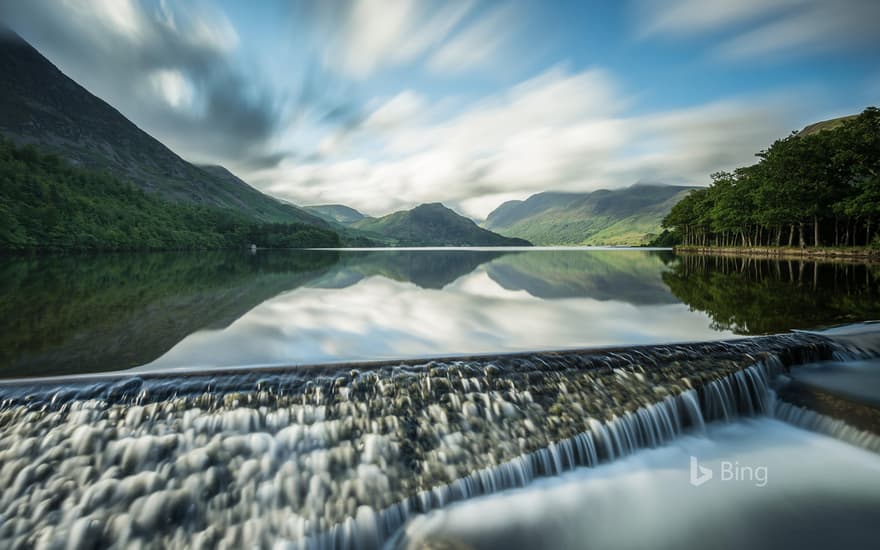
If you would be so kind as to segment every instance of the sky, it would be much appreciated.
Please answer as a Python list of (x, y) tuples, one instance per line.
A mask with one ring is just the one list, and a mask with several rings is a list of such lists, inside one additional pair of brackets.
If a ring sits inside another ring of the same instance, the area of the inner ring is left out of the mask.
[(545, 191), (588, 191), (648, 183), (707, 185), (710, 173), (752, 163), (756, 152), (804, 125), (880, 104), (880, 0), (669, 0), (510, 2), (467, 0), (176, 1), (168, 0), (0, 0), (0, 21), (24, 37), (69, 76), (119, 110), (133, 122), (192, 162), (224, 165), (260, 190), (300, 205), (343, 203), (375, 216), (427, 202), (441, 202), (479, 221), (503, 202)]

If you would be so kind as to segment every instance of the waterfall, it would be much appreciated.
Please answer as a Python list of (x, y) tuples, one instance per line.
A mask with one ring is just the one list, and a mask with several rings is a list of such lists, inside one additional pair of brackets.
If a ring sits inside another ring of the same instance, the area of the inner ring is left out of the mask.
[(880, 436), (865, 430), (860, 430), (844, 422), (792, 404), (779, 401), (775, 407), (774, 416), (779, 419), (798, 427), (814, 432), (830, 436), (855, 446), (875, 452), (880, 454)]
[[(433, 488), (378, 513), (375, 527), (370, 533), (384, 533), (386, 537), (403, 535), (399, 528), (413, 515), (424, 514), (454, 502), (525, 486), (538, 477), (554, 476), (577, 467), (588, 467), (627, 456), (641, 449), (658, 447), (681, 435), (688, 429), (705, 432), (706, 419), (732, 421), (740, 417), (774, 413), (774, 394), (769, 384), (769, 373), (781, 367), (778, 357), (768, 357), (767, 364), (763, 361), (727, 377), (709, 383), (698, 391), (688, 390), (605, 422), (590, 419), (589, 429), (574, 436), (493, 467), (475, 472), (450, 484)], [(339, 525), (317, 537), (302, 542), (300, 547), (309, 549), (344, 548), (363, 548), (362, 541), (351, 540), (349, 525)], [(405, 546), (400, 540), (391, 540), (390, 547)]]
[(641, 449), (661, 446), (688, 431), (705, 432), (706, 423), (780, 411), (769, 383), (774, 376), (794, 365), (831, 358), (834, 353), (859, 353), (820, 336), (799, 334), (710, 343), (364, 365), (242, 372), (85, 379), (46, 383), (29, 381), (0, 386), (0, 545), (139, 545), (147, 547), (287, 546), (297, 548), (376, 548), (393, 536), (408, 519), (464, 499), (526, 485), (532, 480), (625, 457)]

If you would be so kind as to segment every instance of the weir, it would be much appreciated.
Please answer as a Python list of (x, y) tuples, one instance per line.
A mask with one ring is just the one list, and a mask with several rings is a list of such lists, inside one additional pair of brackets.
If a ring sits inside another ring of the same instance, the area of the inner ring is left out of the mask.
[(872, 353), (853, 342), (838, 342), (815, 334), (789, 334), (725, 342), (364, 365), (95, 379), (54, 383), (24, 382), (0, 386), (0, 546), (137, 545), (144, 547), (241, 547), (376, 548), (395, 535), (407, 519), (455, 501), (524, 485), (532, 479), (623, 457), (639, 449), (658, 446), (688, 430), (703, 430), (706, 422), (771, 413), (876, 450), (876, 437), (776, 401), (771, 379), (799, 364)]

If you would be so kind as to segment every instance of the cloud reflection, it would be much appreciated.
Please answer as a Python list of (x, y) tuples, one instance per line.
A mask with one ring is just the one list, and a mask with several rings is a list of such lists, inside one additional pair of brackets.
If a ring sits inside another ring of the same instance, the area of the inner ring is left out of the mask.
[[(441, 289), (420, 287), (412, 282), (399, 281), (380, 275), (370, 275), (345, 288), (299, 288), (263, 303), (224, 329), (193, 333), (145, 369), (266, 364), (301, 364), (353, 360), (413, 357), (668, 342), (727, 337), (732, 333), (712, 331), (707, 316), (676, 302), (631, 303), (618, 299), (598, 299), (579, 294), (547, 301), (524, 290), (504, 288), (491, 277), (494, 264), (517, 256), (506, 256), (480, 266)], [(658, 259), (653, 266), (658, 278), (663, 264)]]

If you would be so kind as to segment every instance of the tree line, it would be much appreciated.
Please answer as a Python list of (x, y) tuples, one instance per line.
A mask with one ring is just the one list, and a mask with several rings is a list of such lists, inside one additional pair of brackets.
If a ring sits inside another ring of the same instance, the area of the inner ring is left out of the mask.
[(286, 248), (331, 247), (340, 245), (339, 235), (332, 231), (301, 223), (262, 223), (233, 210), (214, 207), (173, 203), (108, 174), (75, 167), (56, 155), (43, 153), (31, 145), (18, 147), (10, 141), (0, 138), (0, 251), (155, 250), (216, 249), (244, 247), (252, 243), (262, 247)]
[(663, 245), (680, 244), (695, 246), (800, 246), (880, 246), (880, 235), (875, 234), (880, 220), (880, 109), (871, 106), (857, 116), (836, 122), (831, 127), (807, 134), (794, 133), (773, 143), (769, 148), (757, 154), (759, 161), (750, 166), (713, 174), (711, 186), (694, 191), (673, 207), (661, 224), (666, 229), (654, 243)]

